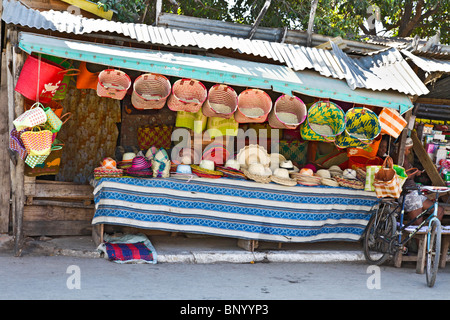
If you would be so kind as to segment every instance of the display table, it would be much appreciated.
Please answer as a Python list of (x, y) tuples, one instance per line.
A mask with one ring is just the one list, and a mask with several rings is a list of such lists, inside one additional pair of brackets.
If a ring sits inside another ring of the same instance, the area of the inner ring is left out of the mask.
[(377, 201), (375, 193), (341, 187), (330, 187), (322, 186), (308, 187), (299, 185), (292, 187), (279, 185), (274, 183), (263, 184), (252, 181), (235, 180), (226, 178), (215, 179), (195, 178), (189, 181), (176, 178), (158, 179), (124, 178), (102, 178), (94, 182), (95, 215), (92, 221), (93, 225), (110, 224), (177, 232), (204, 234), (251, 240), (286, 242), (344, 241), (358, 241), (362, 235), (370, 217), (370, 210)]

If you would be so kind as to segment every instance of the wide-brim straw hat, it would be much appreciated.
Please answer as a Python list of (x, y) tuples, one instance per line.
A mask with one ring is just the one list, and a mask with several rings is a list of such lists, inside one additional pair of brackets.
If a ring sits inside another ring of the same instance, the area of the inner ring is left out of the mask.
[(223, 177), (223, 173), (219, 171), (215, 170), (210, 170), (199, 167), (201, 166), (195, 165), (191, 165), (192, 173), (200, 177), (209, 178), (219, 178)]
[(342, 176), (338, 176), (340, 175), (334, 177), (334, 178), (338, 183), (340, 186), (363, 190), (365, 187), (364, 183), (358, 180), (353, 180), (347, 179)]
[(287, 169), (277, 168), (270, 177), (272, 181), (278, 184), (289, 186), (293, 186), (297, 185), (297, 180), (289, 177), (289, 172)]
[(247, 169), (243, 169), (243, 171), (245, 175), (247, 178), (260, 183), (269, 183), (272, 181), (270, 177), (270, 175), (264, 176), (266, 175), (258, 175), (250, 173)]
[(334, 177), (338, 175), (342, 175), (343, 171), (339, 166), (335, 165), (331, 166), (328, 170), (330, 173), (332, 178), (333, 177)]
[(321, 184), (326, 186), (330, 186), (337, 187), (339, 186), (339, 184), (335, 179), (331, 178), (322, 178), (321, 180)]
[(240, 150), (237, 155), (236, 159), (239, 163), (242, 169), (247, 169), (252, 162), (260, 163), (268, 167), (270, 164), (270, 157), (267, 151), (263, 146), (257, 145), (252, 144), (245, 147)]
[(247, 178), (244, 173), (243, 171), (234, 169), (235, 168), (220, 166), (216, 166), (216, 170), (221, 172), (223, 173), (223, 177), (229, 178), (236, 179), (246, 180)]
[(94, 169), (94, 176), (95, 178), (108, 177), (121, 177), (123, 174), (123, 169), (109, 169), (102, 167), (98, 167)]
[(151, 168), (151, 162), (146, 159), (146, 157), (142, 156), (138, 156), (134, 158), (133, 159), (131, 167), (127, 168), (126, 171), (127, 174), (133, 176), (141, 177), (152, 176), (153, 172)]
[(302, 174), (300, 173), (291, 173), (291, 177), (297, 180), (297, 183), (302, 185), (311, 186), (316, 186), (320, 184), (321, 184), (321, 180), (322, 178), (318, 176)]

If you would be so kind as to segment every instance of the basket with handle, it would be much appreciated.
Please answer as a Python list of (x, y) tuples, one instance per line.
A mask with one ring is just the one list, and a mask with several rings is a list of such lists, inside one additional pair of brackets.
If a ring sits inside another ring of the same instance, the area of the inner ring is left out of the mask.
[(341, 107), (334, 103), (329, 101), (317, 101), (309, 108), (306, 120), (300, 126), (300, 132), (303, 139), (310, 141), (315, 141), (334, 142), (336, 137), (344, 131), (346, 122), (345, 119), (345, 114)]
[(238, 105), (238, 96), (234, 89), (229, 86), (222, 84), (216, 84), (210, 88), (208, 93), (208, 97), (203, 106), (202, 111), (205, 116), (210, 117), (231, 118), (236, 110)]
[(167, 100), (167, 104), (170, 110), (175, 111), (180, 111), (195, 112), (199, 111), (202, 105), (207, 97), (207, 90), (205, 86), (200, 81), (192, 79), (180, 79), (175, 82), (172, 87), (172, 93)]
[(131, 85), (131, 80), (129, 76), (124, 72), (120, 70), (110, 69), (105, 70), (101, 71), (98, 77), (97, 90), (97, 95), (101, 97), (108, 97), (113, 99), (122, 100), (125, 96), (128, 90)]
[(268, 117), (269, 124), (272, 128), (281, 129), (296, 129), (306, 119), (307, 111), (306, 106), (300, 98), (293, 96), (285, 95), (281, 95), (276, 101), (273, 108)]
[(346, 123), (345, 130), (335, 139), (335, 143), (339, 148), (364, 147), (368, 145), (376, 138), (377, 138), (381, 131), (381, 126), (377, 115), (372, 111), (364, 107), (355, 107), (348, 110), (346, 114)]
[(248, 89), (241, 92), (238, 97), (238, 107), (235, 113), (235, 120), (239, 123), (261, 123), (266, 121), (269, 114), (272, 109), (272, 101), (270, 97), (267, 93), (262, 90), (258, 89)]
[(15, 90), (27, 98), (37, 102), (46, 103), (50, 102), (60, 86), (65, 74), (67, 71), (61, 66), (40, 56), (29, 55), (26, 60), (22, 68), (16, 85)]
[(131, 97), (131, 101), (133, 105), (136, 109), (159, 109), (163, 108), (166, 102), (167, 98), (171, 92), (171, 85), (169, 81), (165, 76), (157, 74), (149, 73), (138, 76), (134, 82), (133, 87), (133, 91)]

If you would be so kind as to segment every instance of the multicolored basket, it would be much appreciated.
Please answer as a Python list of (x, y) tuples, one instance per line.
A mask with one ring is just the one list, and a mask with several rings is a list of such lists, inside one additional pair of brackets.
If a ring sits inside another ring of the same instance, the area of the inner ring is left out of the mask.
[(28, 128), (18, 132), (15, 128), (13, 128), (10, 133), (9, 148), (12, 150), (16, 151), (19, 155), (20, 159), (25, 160), (28, 154), (26, 149), (20, 136), (23, 132), (30, 130)]
[(372, 111), (364, 107), (355, 107), (348, 110), (346, 114), (346, 123), (345, 130), (335, 139), (335, 143), (339, 148), (362, 147), (369, 145), (381, 132), (381, 126), (377, 115)]
[(175, 111), (182, 111), (195, 112), (199, 111), (207, 97), (207, 90), (205, 86), (200, 81), (192, 79), (181, 79), (176, 81), (172, 87), (172, 93), (167, 100), (167, 104), (170, 110)]
[(235, 113), (235, 120), (239, 123), (261, 123), (266, 121), (268, 116), (272, 109), (272, 101), (270, 97), (267, 93), (262, 90), (258, 89), (248, 89), (241, 92), (238, 97), (238, 107)]
[(334, 103), (329, 101), (318, 101), (309, 108), (307, 117), (305, 122), (301, 124), (300, 129), (301, 135), (304, 140), (315, 141), (334, 142), (336, 137), (344, 131), (346, 123), (345, 114), (341, 107)]
[(276, 101), (273, 109), (270, 113), (268, 117), (268, 122), (272, 128), (281, 129), (296, 129), (306, 118), (307, 114), (307, 110), (306, 106), (300, 98), (293, 96), (285, 95), (281, 95)]
[(97, 90), (97, 95), (101, 97), (108, 97), (113, 99), (122, 100), (125, 96), (127, 92), (131, 85), (131, 80), (129, 76), (124, 72), (119, 70), (111, 69), (107, 69), (102, 71), (101, 71), (98, 77)]
[(133, 105), (136, 109), (159, 109), (163, 108), (166, 102), (167, 98), (171, 92), (171, 85), (169, 81), (165, 76), (157, 74), (150, 73), (148, 74), (144, 74), (138, 77), (134, 82), (133, 87), (133, 91), (131, 97), (131, 101)]
[(41, 156), (45, 155), (47, 156), (50, 154), (53, 140), (53, 135), (51, 131), (47, 130), (42, 130), (38, 127), (38, 131), (32, 131), (34, 130), (26, 131), (21, 133), (20, 137), (27, 151), (28, 155), (35, 156)]
[(216, 84), (210, 88), (208, 93), (208, 97), (204, 104), (203, 103), (202, 111), (205, 116), (210, 117), (231, 118), (237, 109), (238, 103), (238, 96), (234, 89), (229, 86), (222, 84)]

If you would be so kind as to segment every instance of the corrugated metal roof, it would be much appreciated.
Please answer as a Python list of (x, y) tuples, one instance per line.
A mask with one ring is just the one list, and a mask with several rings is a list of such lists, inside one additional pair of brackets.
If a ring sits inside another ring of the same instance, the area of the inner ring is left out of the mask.
[[(395, 51), (386, 51), (380, 55), (375, 55), (365, 58), (372, 67), (368, 67), (351, 58), (335, 45), (332, 51), (264, 40), (251, 40), (227, 35), (203, 33), (162, 27), (158, 27), (140, 24), (114, 22), (102, 19), (90, 19), (64, 12), (50, 10), (42, 12), (24, 7), (19, 2), (11, 0), (3, 0), (3, 14), (2, 18), (5, 22), (39, 29), (51, 30), (68, 33), (81, 34), (104, 32), (117, 33), (138, 41), (155, 44), (177, 47), (196, 47), (208, 50), (224, 48), (231, 49), (243, 54), (263, 57), (284, 64), (295, 71), (310, 69), (314, 70), (326, 77), (332, 77), (338, 79), (345, 79), (351, 88), (365, 88), (373, 90), (396, 90), (407, 95), (423, 95), (429, 91), (399, 54)], [(194, 18), (197, 22), (200, 18)]]
[(450, 73), (450, 60), (441, 60), (430, 58), (420, 57), (406, 50), (403, 50), (400, 52), (412, 60), (412, 62), (426, 72), (443, 72)]

